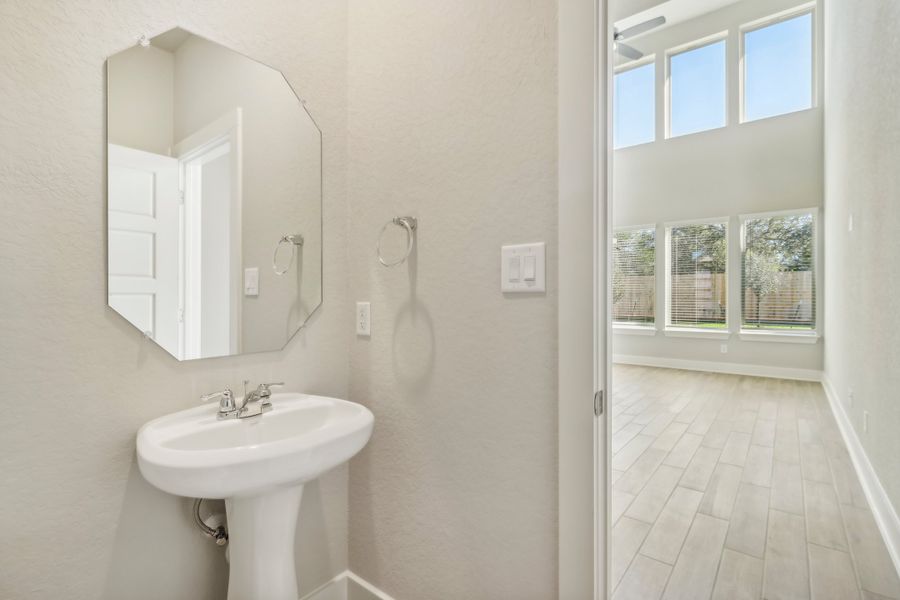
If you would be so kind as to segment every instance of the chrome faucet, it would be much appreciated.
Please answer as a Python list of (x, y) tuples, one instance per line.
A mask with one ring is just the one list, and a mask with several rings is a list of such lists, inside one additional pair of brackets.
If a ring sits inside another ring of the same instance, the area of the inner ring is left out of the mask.
[(252, 417), (260, 415), (271, 410), (272, 406), (270, 399), (271, 395), (271, 388), (277, 386), (283, 386), (284, 382), (262, 383), (254, 390), (248, 392), (247, 387), (250, 380), (244, 380), (244, 395), (239, 401), (235, 401), (232, 391), (227, 388), (222, 391), (207, 394), (201, 397), (201, 402), (206, 402), (216, 399), (220, 399), (217, 419), (222, 420), (235, 418), (240, 419)]
[(244, 395), (239, 407), (237, 417), (240, 418), (245, 418), (259, 415), (272, 409), (270, 400), (271, 394), (271, 388), (275, 386), (283, 386), (284, 382), (260, 383), (254, 391), (248, 392), (247, 389), (250, 380), (243, 380), (244, 391)]

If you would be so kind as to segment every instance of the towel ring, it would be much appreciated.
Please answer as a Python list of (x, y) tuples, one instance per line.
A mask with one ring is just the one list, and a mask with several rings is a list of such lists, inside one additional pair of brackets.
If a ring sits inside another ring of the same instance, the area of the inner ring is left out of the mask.
[[(278, 242), (273, 253), (272, 266), (275, 273), (280, 276), (286, 274), (290, 268), (294, 260), (297, 246), (303, 246), (304, 242), (303, 236), (300, 234), (292, 234), (290, 235), (284, 235)], [(287, 264), (283, 269), (279, 269), (277, 260), (279, 251), (283, 244), (290, 244), (291, 252), (290, 258)]]
[[(414, 245), (415, 238), (414, 233), (417, 227), (417, 218), (410, 216), (395, 217), (386, 223), (382, 228), (379, 234), (376, 249), (378, 260), (383, 266), (390, 267), (396, 266), (401, 264), (407, 260), (411, 253)], [(395, 261), (390, 262), (385, 260), (382, 254), (381, 244), (384, 233), (390, 225), (396, 225), (404, 228), (407, 234), (408, 243), (406, 251), (402, 257)]]

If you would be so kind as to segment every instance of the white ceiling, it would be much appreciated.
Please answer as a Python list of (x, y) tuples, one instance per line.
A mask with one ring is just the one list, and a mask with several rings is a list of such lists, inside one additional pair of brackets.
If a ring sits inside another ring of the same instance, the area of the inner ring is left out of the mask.
[[(613, 17), (617, 19), (614, 26), (620, 31), (661, 15), (666, 17), (666, 25), (651, 31), (657, 32), (661, 29), (682, 22), (689, 20), (742, 0), (668, 0), (660, 2), (655, 0), (615, 0), (612, 11)], [(635, 39), (641, 36), (635, 36), (629, 39)]]

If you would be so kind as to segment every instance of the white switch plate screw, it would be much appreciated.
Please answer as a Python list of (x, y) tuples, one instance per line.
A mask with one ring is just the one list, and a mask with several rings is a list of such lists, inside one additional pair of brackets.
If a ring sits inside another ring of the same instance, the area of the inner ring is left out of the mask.
[(728, 352), (728, 344), (724, 344), (724, 343), (720, 345), (720, 350), (722, 354), (727, 354)]
[(371, 335), (371, 325), (370, 302), (356, 302), (356, 335), (367, 337)]
[(852, 389), (848, 389), (848, 391), (847, 395), (849, 407), (853, 407), (854, 399), (854, 393)]

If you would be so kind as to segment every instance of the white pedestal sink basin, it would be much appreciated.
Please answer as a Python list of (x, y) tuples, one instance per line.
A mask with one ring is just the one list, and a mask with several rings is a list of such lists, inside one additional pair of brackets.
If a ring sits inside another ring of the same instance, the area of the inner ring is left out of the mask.
[(163, 491), (186, 497), (225, 499), (229, 533), (230, 570), (228, 600), (298, 600), (294, 555), (294, 538), (304, 483), (348, 460), (363, 448), (369, 439), (373, 426), (373, 414), (362, 405), (331, 398), (289, 393), (271, 395), (272, 410), (252, 418), (217, 420), (217, 406), (204, 405), (159, 418), (144, 425), (136, 436), (139, 467), (146, 480)]

